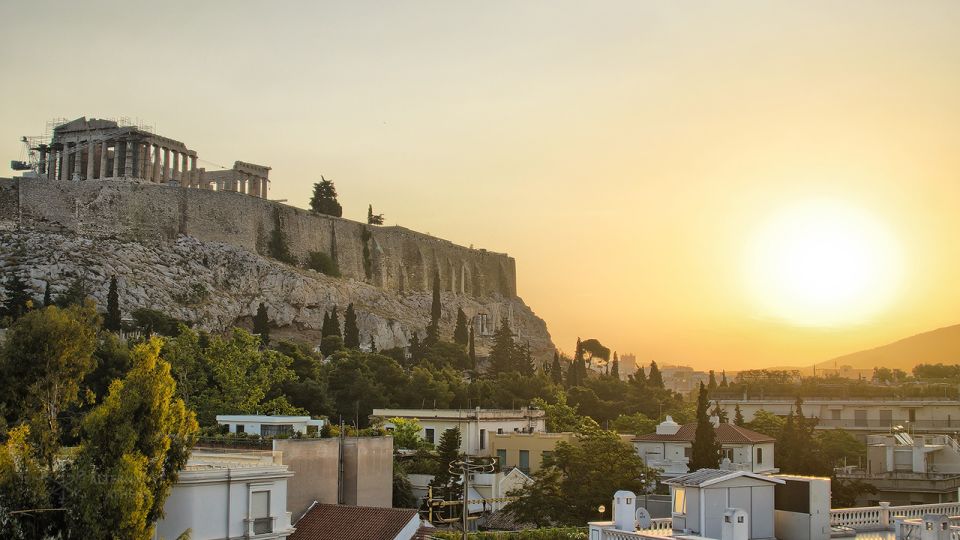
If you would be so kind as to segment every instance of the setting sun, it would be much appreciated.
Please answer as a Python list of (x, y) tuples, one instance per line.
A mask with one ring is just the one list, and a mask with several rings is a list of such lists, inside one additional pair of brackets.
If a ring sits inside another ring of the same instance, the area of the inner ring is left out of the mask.
[(836, 202), (817, 201), (805, 203), (782, 210), (760, 228), (750, 245), (747, 260), (747, 278), (752, 294), (765, 317), (776, 317), (796, 324), (812, 326), (833, 326), (859, 323), (878, 312), (889, 303), (896, 291), (900, 277), (901, 258), (894, 238), (882, 224), (863, 211)]

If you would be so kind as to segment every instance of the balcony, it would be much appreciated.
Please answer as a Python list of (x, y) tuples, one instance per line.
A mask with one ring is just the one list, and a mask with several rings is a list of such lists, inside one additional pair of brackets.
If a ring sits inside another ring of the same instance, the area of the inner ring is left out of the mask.
[(274, 532), (275, 528), (276, 517), (263, 517), (261, 518), (248, 518), (244, 520), (246, 527), (246, 537), (249, 538), (264, 534), (269, 534)]
[(924, 420), (909, 421), (904, 419), (831, 419), (819, 418), (816, 428), (834, 428), (870, 430), (888, 430), (896, 426), (919, 431), (952, 430), (960, 430), (960, 419)]

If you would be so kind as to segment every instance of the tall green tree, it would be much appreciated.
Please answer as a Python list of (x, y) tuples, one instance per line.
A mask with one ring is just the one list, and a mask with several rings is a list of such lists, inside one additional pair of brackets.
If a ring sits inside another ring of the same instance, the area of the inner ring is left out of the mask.
[(256, 313), (253, 319), (253, 333), (260, 337), (261, 344), (264, 348), (269, 344), (270, 336), (269, 317), (264, 303), (260, 302)]
[(92, 302), (85, 305), (61, 309), (54, 306), (29, 312), (8, 329), (0, 356), (0, 394), (8, 412), (13, 413), (12, 419), (29, 419), (33, 438), (39, 452), (39, 456), (48, 468), (52, 471), (61, 436), (61, 420), (66, 409), (79, 402), (81, 384), (95, 366), (93, 355), (96, 345), (96, 333), (100, 323)]
[(456, 324), (453, 337), (454, 342), (463, 346), (467, 346), (469, 341), (469, 334), (467, 324), (467, 318), (462, 308), (458, 308)]
[(118, 285), (116, 276), (112, 276), (110, 281), (107, 298), (107, 309), (104, 321), (104, 328), (113, 332), (118, 332), (121, 328), (121, 313), (119, 305), (119, 300)]
[(53, 305), (49, 280), (45, 285), (43, 299), (43, 303), (42, 307), (47, 307)]
[(614, 352), (612, 366), (610, 371), (610, 375), (616, 379), (620, 380), (619, 365), (619, 359), (616, 352)]
[(735, 407), (735, 411), (734, 424), (741, 427), (745, 426), (745, 421), (739, 403)]
[[(533, 481), (508, 494), (520, 498), (509, 504), (507, 509), (519, 522), (532, 523), (538, 526), (555, 525), (580, 525), (585, 522), (600, 519), (609, 519), (611, 510), (609, 502), (612, 492), (623, 489), (643, 493), (656, 481), (656, 471), (647, 467), (631, 446), (623, 441), (615, 432), (603, 430), (587, 421), (573, 443), (558, 442), (553, 454), (533, 476)], [(601, 504), (607, 508), (602, 516), (597, 512)]]
[(7, 316), (14, 320), (22, 316), (33, 307), (33, 300), (25, 282), (16, 273), (12, 273), (5, 283), (5, 299), (3, 305), (3, 315)]
[(340, 324), (337, 306), (334, 305), (328, 317), (324, 321), (321, 331), (322, 337), (335, 336), (343, 337)]
[(353, 349), (360, 349), (360, 333), (357, 321), (357, 317), (354, 308), (353, 303), (350, 303), (345, 311), (344, 326), (344, 346)]
[[(461, 433), (458, 427), (448, 429), (443, 432), (437, 445), (436, 458), (437, 463), (436, 474), (429, 485), (433, 490), (433, 497), (450, 501), (461, 500), (463, 491), (462, 479), (459, 474), (452, 474), (449, 470), (449, 465), (460, 458)], [(459, 514), (457, 506), (448, 506), (449, 513), (447, 518), (454, 518)]]
[(430, 321), (426, 329), (425, 343), (429, 346), (439, 341), (439, 329), (440, 319), (442, 315), (442, 309), (440, 287), (440, 280), (439, 271), (435, 269), (433, 280), (433, 285)]
[(475, 369), (477, 361), (475, 344), (475, 340), (474, 327), (471, 325), (469, 332), (469, 336), (468, 355), (471, 365), (471, 369)]
[(342, 207), (337, 200), (337, 193), (333, 182), (328, 180), (321, 176), (321, 181), (313, 185), (313, 193), (310, 202), (311, 210), (316, 213), (338, 217), (342, 217)]
[[(66, 468), (65, 476), (69, 479), (65, 497), (68, 538), (104, 538), (116, 536), (147, 540), (154, 536), (154, 524), (163, 514), (163, 506), (196, 441), (198, 426), (193, 413), (187, 409), (183, 401), (175, 398), (175, 383), (170, 374), (170, 365), (159, 358), (161, 340), (155, 338), (136, 346), (131, 354), (134, 366), (123, 380), (114, 382), (105, 401), (85, 416), (81, 428), (81, 443), (75, 461)], [(115, 478), (114, 482), (97, 481), (103, 475)]]
[(564, 377), (562, 365), (560, 359), (559, 351), (555, 350), (554, 355), (553, 361), (551, 365), (550, 372), (551, 379), (554, 384), (558, 385), (562, 385)]
[(709, 370), (709, 381), (707, 387), (708, 391), (712, 392), (716, 389), (718, 385), (714, 370)]
[(518, 370), (515, 362), (516, 356), (516, 346), (514, 340), (514, 335), (510, 328), (508, 319), (505, 316), (501, 321), (493, 336), (494, 343), (489, 355), (489, 364), (487, 372), (488, 376), (494, 377), (502, 373), (506, 373)]
[(728, 386), (728, 381), (725, 374), (725, 370), (723, 370), (722, 373), (721, 380), (719, 386), (721, 388), (727, 388)]
[(657, 365), (656, 361), (652, 361), (650, 365), (650, 369), (649, 374), (646, 376), (651, 387), (663, 389), (664, 385), (662, 375)]
[(707, 414), (709, 403), (707, 390), (701, 381), (698, 397), (696, 416), (697, 422), (689, 466), (689, 471), (695, 471), (704, 468), (718, 468), (720, 464), (720, 446), (716, 439), (715, 429)]
[(383, 214), (374, 214), (372, 208), (372, 203), (368, 207), (368, 212), (367, 223), (370, 225), (382, 225), (384, 222), (384, 218)]

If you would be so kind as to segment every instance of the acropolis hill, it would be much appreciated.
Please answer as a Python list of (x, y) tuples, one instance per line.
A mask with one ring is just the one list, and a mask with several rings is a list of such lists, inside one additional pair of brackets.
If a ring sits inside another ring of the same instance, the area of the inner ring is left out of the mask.
[[(20, 178), (0, 179), (0, 252), (4, 275), (16, 272), (30, 285), (39, 299), (48, 281), (54, 295), (82, 276), (99, 305), (105, 305), (109, 276), (118, 276), (123, 314), (141, 307), (157, 309), (216, 332), (234, 325), (248, 325), (260, 302), (264, 302), (277, 336), (287, 335), (318, 342), (324, 311), (354, 303), (364, 344), (372, 335), (379, 349), (406, 345), (413, 331), (423, 336), (428, 320), (433, 275), (439, 275), (444, 310), (441, 325), (443, 334), (452, 335), (458, 306), (474, 321), (479, 352), (483, 353), (500, 318), (506, 315), (520, 342), (528, 342), (537, 358), (547, 358), (554, 349), (545, 325), (516, 294), (515, 261), (508, 255), (464, 247), (404, 228), (376, 226), (316, 213), (267, 200), (267, 167), (238, 162), (232, 171), (208, 172), (185, 165), (196, 153), (167, 138), (183, 155), (179, 180), (171, 172), (179, 159), (170, 160), (151, 132), (100, 125), (68, 140), (55, 130), (51, 142), (35, 149), (34, 169)], [(275, 228), (282, 229), (290, 252), (302, 262), (312, 250), (334, 257), (343, 277), (336, 278), (268, 258), (267, 244)]]

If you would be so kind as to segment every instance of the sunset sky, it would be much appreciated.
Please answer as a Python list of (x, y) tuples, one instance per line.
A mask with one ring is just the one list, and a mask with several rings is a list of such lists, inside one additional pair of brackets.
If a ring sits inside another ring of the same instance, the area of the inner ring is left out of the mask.
[(369, 202), (392, 223), (516, 257), (520, 295), (547, 324), (557, 346), (571, 354), (577, 336), (590, 337), (642, 361), (731, 370), (774, 365), (805, 365), (960, 321), (960, 1), (730, 2), (565, 2), (535, 2), (3, 2), (0, 6), (0, 176), (12, 175), (5, 162), (20, 158), (19, 136), (40, 134), (53, 117), (132, 117), (195, 149), (209, 171), (238, 159), (271, 166), (271, 197), (306, 207), (312, 185), (322, 174), (336, 183), (345, 217), (364, 220)]

